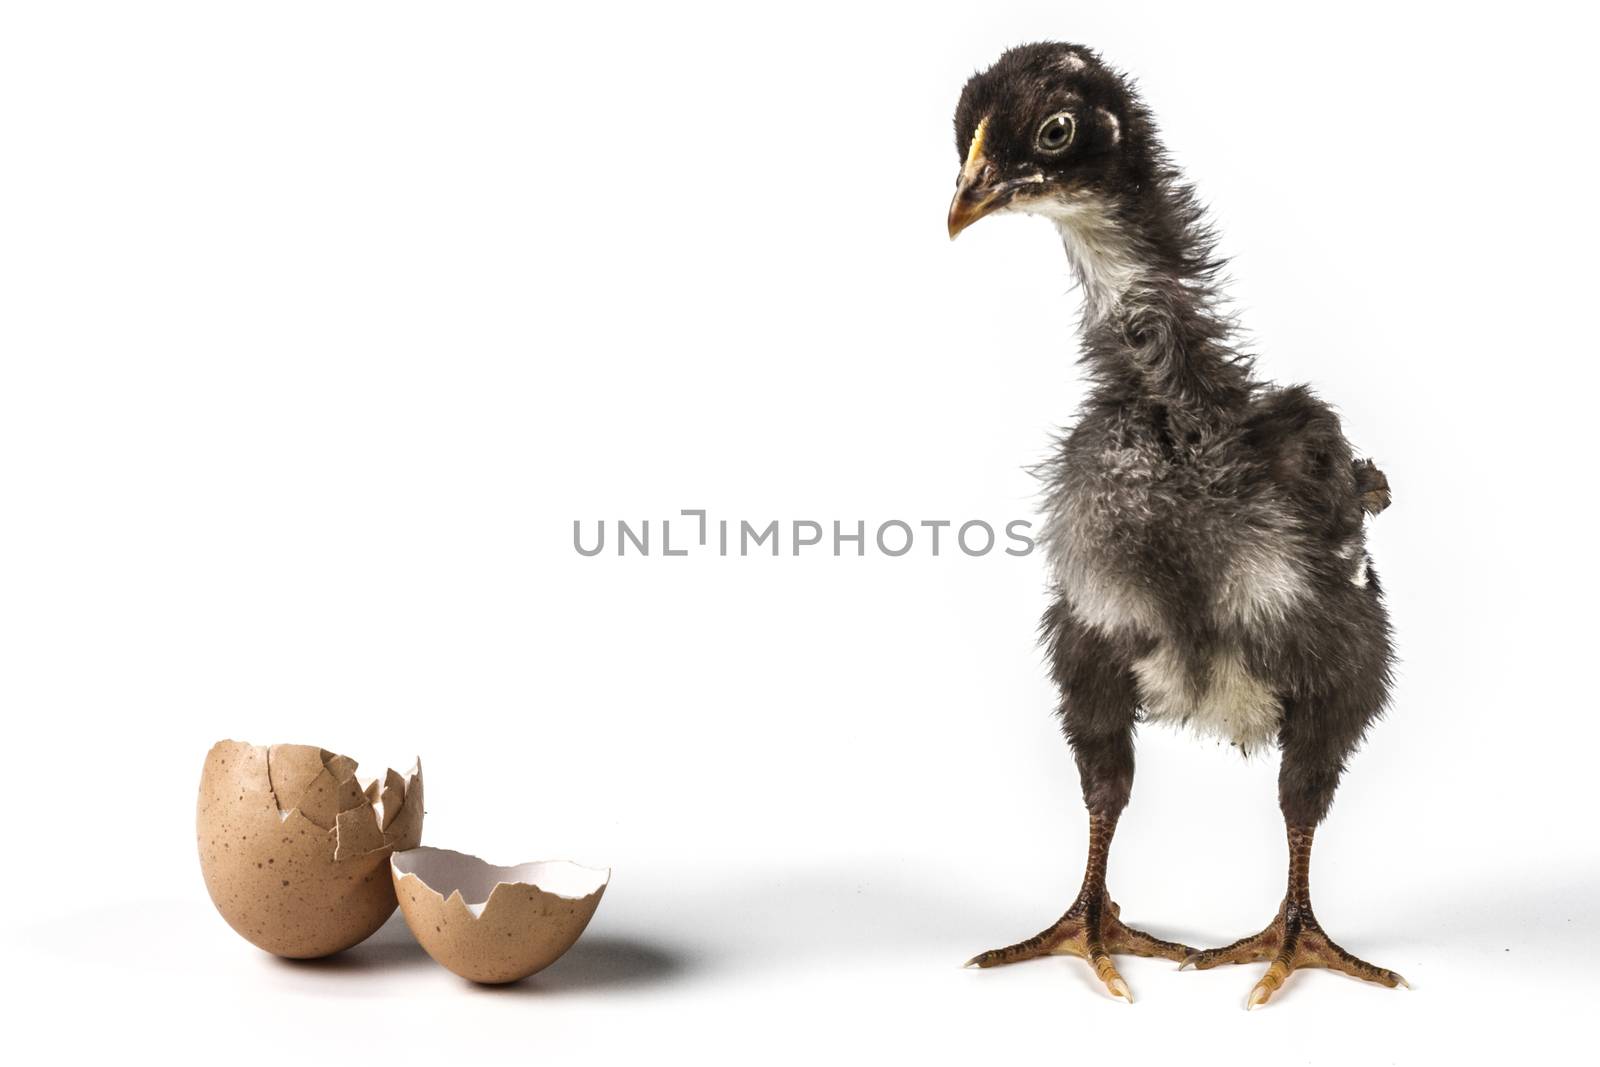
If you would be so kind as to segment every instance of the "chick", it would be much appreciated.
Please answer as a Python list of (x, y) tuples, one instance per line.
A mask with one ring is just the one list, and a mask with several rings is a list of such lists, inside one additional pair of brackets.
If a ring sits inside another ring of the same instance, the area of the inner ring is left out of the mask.
[[(947, 220), (951, 238), (987, 215), (1010, 212), (1042, 216), (1057, 226), (1084, 298), (1078, 336), (1091, 387), (1079, 417), (1044, 470), (1047, 505), (1042, 541), (1050, 563), (1052, 602), (1042, 621), (1042, 638), (1060, 694), (1059, 715), (1078, 768), (1090, 821), (1089, 859), (1080, 893), (1060, 920), (1029, 940), (980, 954), (969, 963), (983, 968), (1055, 953), (1082, 956), (1113, 995), (1133, 999), (1111, 956), (1121, 953), (1163, 957), (1205, 969), (1223, 963), (1271, 962), (1246, 1004), (1264, 1004), (1296, 968), (1320, 965), (1393, 988), (1402, 977), (1344, 952), (1323, 930), (1310, 906), (1309, 865), (1314, 830), (1326, 815), (1349, 756), (1388, 703), (1393, 660), (1389, 621), (1365, 541), (1365, 519), (1389, 505), (1389, 482), (1370, 461), (1356, 458), (1335, 414), (1305, 386), (1278, 387), (1259, 381), (1220, 302), (1218, 257), (1201, 206), (1164, 151), (1154, 121), (1128, 81), (1086, 47), (1049, 43), (1015, 47), (965, 85), (954, 120), (961, 170)], [(1134, 779), (1134, 730), (1140, 721), (1176, 722), (1250, 750), (1276, 744), (1281, 753), (1279, 799), (1289, 842), (1288, 889), (1276, 917), (1261, 932), (1219, 949), (1199, 952), (1124, 925), (1105, 885), (1107, 853)]]

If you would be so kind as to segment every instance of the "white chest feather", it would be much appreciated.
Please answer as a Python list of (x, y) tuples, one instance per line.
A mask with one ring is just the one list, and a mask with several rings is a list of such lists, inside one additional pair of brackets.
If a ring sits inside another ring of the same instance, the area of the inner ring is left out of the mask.
[(1193, 669), (1165, 643), (1153, 653), (1134, 662), (1133, 669), (1147, 717), (1153, 721), (1173, 722), (1193, 728), (1196, 732), (1232, 741), (1248, 751), (1272, 743), (1277, 736), (1281, 712), (1279, 700), (1262, 682), (1250, 674), (1238, 652), (1220, 653), (1202, 668)]
[(1224, 570), (1214, 594), (1213, 613), (1215, 621), (1222, 625), (1240, 624), (1246, 627), (1268, 626), (1282, 622), (1310, 593), (1302, 566), (1296, 558), (1269, 540), (1241, 540), (1235, 547), (1229, 566)]

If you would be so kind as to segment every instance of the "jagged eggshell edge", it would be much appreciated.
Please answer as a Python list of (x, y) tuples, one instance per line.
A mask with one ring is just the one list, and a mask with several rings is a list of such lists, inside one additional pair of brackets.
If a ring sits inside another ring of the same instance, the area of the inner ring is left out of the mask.
[(384, 869), (390, 852), (419, 845), (423, 810), (420, 765), (387, 833), (379, 827), (377, 814), (358, 787), (354, 790), (355, 804), (333, 812), (326, 828), (308, 817), (273, 791), (268, 752), (283, 748), (296, 760), (294, 787), (318, 791), (318, 813), (328, 814), (323, 797), (349, 795), (337, 775), (354, 772), (355, 762), (327, 752), (323, 770), (311, 775), (305, 756), (324, 751), (307, 746), (257, 746), (235, 741), (220, 741), (207, 753), (197, 804), (197, 844), (204, 881), (216, 909), (236, 932), (263, 950), (290, 958), (313, 958), (333, 954), (367, 939), (393, 912), (397, 903), (391, 878)]
[[(400, 909), (414, 935), (433, 959), (459, 976), (485, 985), (515, 982), (549, 966), (576, 943), (590, 921), (609, 882), (610, 868), (591, 868), (566, 861), (539, 861), (502, 868), (465, 853), (431, 847), (393, 852), (390, 865)], [(540, 881), (565, 885), (543, 887)]]

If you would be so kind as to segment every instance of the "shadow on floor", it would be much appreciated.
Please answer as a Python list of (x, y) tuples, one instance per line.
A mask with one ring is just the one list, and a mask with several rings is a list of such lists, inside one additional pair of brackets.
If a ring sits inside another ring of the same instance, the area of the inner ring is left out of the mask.
[(396, 970), (435, 965), (414, 937), (397, 910), (380, 929), (365, 941), (354, 947), (328, 957), (302, 960), (268, 956), (273, 965), (289, 971), (307, 971), (327, 974), (356, 973), (374, 971), (392, 972)]
[(501, 986), (473, 986), (489, 995), (552, 995), (638, 988), (670, 981), (682, 974), (691, 965), (687, 954), (672, 950), (659, 943), (629, 936), (600, 934), (584, 936), (563, 956), (548, 968), (522, 981)]

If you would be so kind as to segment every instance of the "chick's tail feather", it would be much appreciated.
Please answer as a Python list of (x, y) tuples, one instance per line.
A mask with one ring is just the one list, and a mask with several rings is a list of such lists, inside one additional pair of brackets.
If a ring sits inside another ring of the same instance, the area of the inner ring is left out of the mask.
[(1387, 476), (1369, 459), (1353, 460), (1353, 466), (1362, 509), (1369, 515), (1376, 516), (1390, 505), (1392, 496)]

